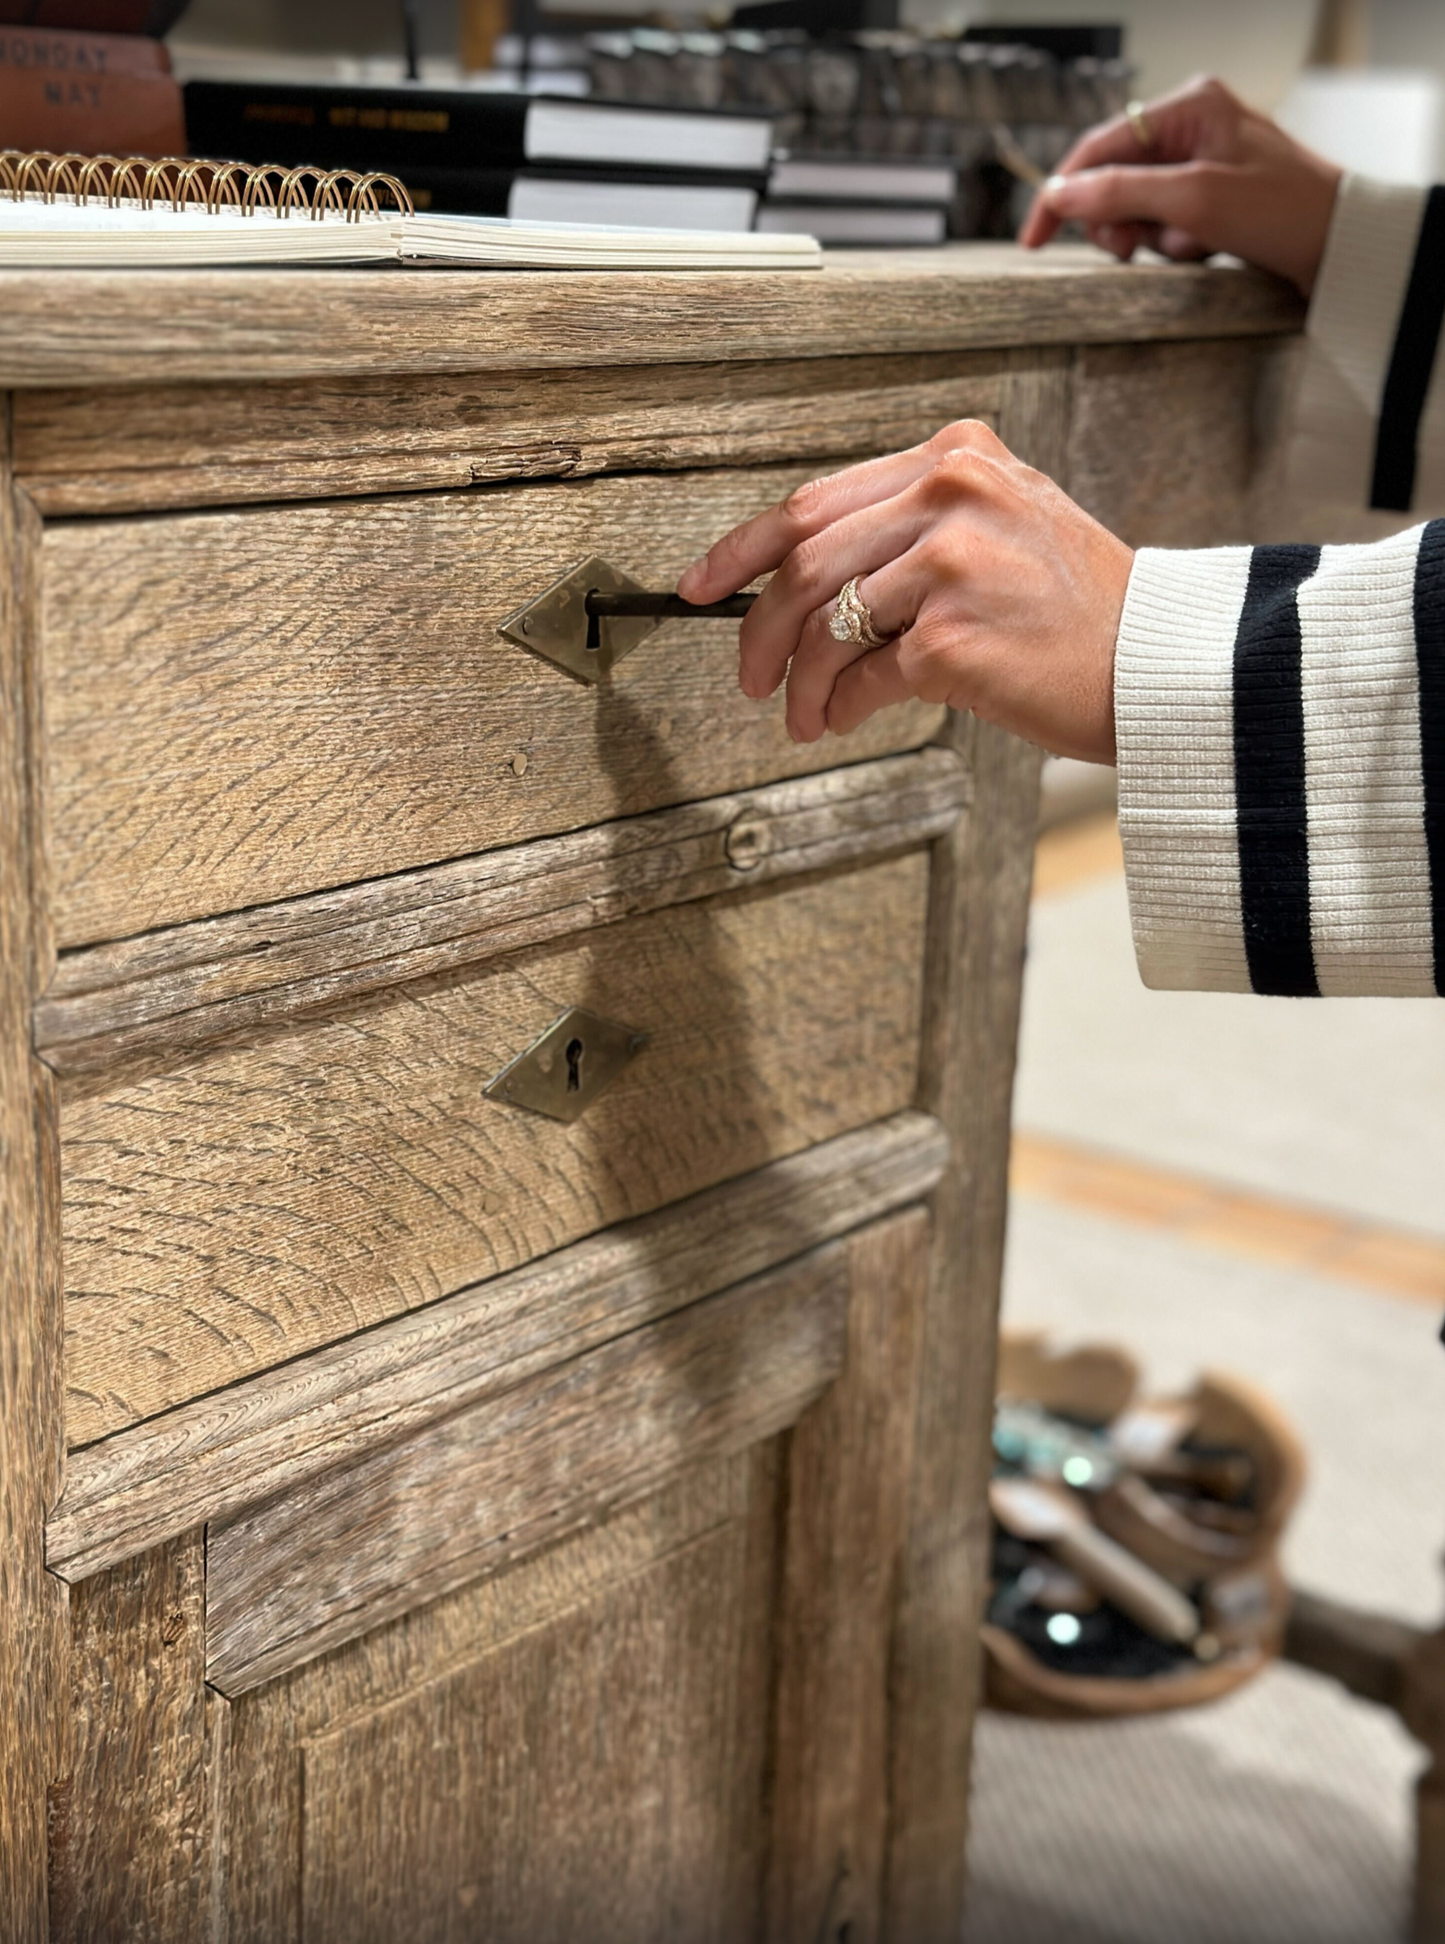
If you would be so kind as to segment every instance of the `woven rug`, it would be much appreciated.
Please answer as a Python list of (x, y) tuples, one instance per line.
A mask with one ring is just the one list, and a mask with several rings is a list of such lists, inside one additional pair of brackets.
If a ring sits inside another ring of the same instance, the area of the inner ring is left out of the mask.
[[(1391, 1717), (1304, 1671), (1281, 1665), (1219, 1707), (1128, 1724), (1056, 1725), (985, 1714), (977, 1736), (966, 1944), (1397, 1944), (1403, 1936), (1418, 1751)], [(1144, 994), (1133, 973), (1122, 884), (1105, 880), (1035, 907), (1018, 1104), (1022, 1129), (1191, 1168), (1202, 1174), (1438, 1233), (1445, 1219), (1439, 1180), (1445, 1092), (1438, 1087), (1445, 1009), (1283, 1003), (1273, 1023), (1250, 1002)], [(1238, 1371), (1267, 1388), (1295, 1418), (1312, 1456), (1312, 1483), (1291, 1534), (1286, 1563), (1297, 1584), (1428, 1624), (1442, 1612), (1441, 1546), (1445, 1539), (1445, 1360), (1432, 1307), (1021, 1194), (1012, 1207), (1005, 1299), (1007, 1322), (1047, 1327), (1063, 1341), (1108, 1337), (1131, 1345), (1159, 1387), (1184, 1386), (1203, 1365)]]

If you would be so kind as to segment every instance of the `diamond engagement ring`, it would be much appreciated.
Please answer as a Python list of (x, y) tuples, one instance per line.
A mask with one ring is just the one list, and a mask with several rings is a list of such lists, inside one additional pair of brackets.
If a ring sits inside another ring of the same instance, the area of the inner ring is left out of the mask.
[(859, 593), (859, 578), (855, 577), (847, 582), (838, 594), (833, 612), (828, 621), (829, 632), (834, 640), (874, 649), (883, 645), (888, 638), (875, 630), (870, 612)]
[(1145, 149), (1153, 148), (1154, 142), (1153, 133), (1141, 102), (1136, 99), (1128, 102), (1125, 107), (1124, 114), (1135, 137), (1140, 146)]

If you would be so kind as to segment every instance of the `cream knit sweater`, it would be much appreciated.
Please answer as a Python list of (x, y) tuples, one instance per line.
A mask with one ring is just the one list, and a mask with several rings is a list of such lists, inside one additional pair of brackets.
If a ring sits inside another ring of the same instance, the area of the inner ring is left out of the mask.
[[(1117, 647), (1115, 682), (1121, 821), (1136, 953), (1148, 986), (1302, 995), (1445, 994), (1445, 521), (1434, 521), (1373, 545), (1240, 547), (1200, 551), (1140, 550), (1131, 576)], [(1445, 190), (1400, 189), (1351, 178), (1342, 186), (1308, 320), (1310, 347), (1294, 436), (1294, 464), (1306, 468), (1315, 498), (1412, 513), (1445, 506), (1445, 375), (1434, 370), (1445, 307)]]

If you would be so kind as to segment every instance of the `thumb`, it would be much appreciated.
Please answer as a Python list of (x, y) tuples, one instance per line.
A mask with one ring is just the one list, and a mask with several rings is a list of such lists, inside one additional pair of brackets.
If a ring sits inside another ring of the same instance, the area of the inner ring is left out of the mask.
[(1177, 165), (1113, 165), (1050, 178), (1041, 193), (1051, 213), (1061, 219), (1075, 219), (1088, 225), (1145, 222), (1163, 224), (1198, 235), (1205, 225), (1210, 164), (1188, 163)]

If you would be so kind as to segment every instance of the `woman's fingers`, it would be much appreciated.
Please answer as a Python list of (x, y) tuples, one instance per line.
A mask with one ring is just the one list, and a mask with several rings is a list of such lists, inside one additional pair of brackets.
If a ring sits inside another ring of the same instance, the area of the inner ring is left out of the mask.
[(794, 549), (840, 519), (864, 507), (893, 498), (931, 470), (943, 453), (993, 436), (977, 421), (960, 421), (945, 428), (923, 445), (861, 464), (803, 486), (784, 501), (729, 532), (680, 576), (676, 589), (684, 599), (701, 604), (728, 597), (779, 566)]
[(828, 728), (827, 709), (838, 677), (854, 660), (869, 652), (858, 643), (834, 641), (828, 630), (828, 621), (833, 611), (833, 604), (812, 614), (805, 625), (788, 673), (786, 723), (789, 736), (794, 742), (811, 743), (820, 739)]
[(1055, 180), (1111, 165), (1141, 166), (1169, 159), (1162, 151), (1164, 135), (1173, 136), (1169, 102), (1162, 100), (1145, 104), (1142, 112), (1153, 139), (1147, 147), (1141, 141), (1132, 121), (1123, 114), (1087, 132), (1065, 155), (1048, 183), (1035, 197), (1017, 239), (1025, 247), (1036, 248), (1050, 240), (1067, 218), (1055, 205), (1048, 192)]
[(806, 484), (780, 503), (730, 531), (680, 576), (676, 590), (685, 599), (701, 604), (727, 597), (779, 566), (792, 551), (840, 519), (861, 508), (893, 498), (936, 462), (931, 443), (865, 463)]
[(909, 700), (913, 691), (901, 665), (899, 640), (893, 640), (878, 649), (865, 653), (841, 671), (834, 685), (826, 712), (828, 729), (837, 735), (848, 735), (878, 710)]
[[(856, 661), (872, 652), (857, 643), (835, 641), (827, 627), (833, 611), (832, 603), (807, 617), (787, 675), (787, 725), (790, 736), (801, 743), (819, 740), (829, 727), (829, 704), (841, 673)], [(860, 580), (858, 595), (869, 609), (874, 632), (892, 638), (911, 626), (923, 593), (921, 575), (911, 554)]]
[(1211, 194), (1220, 173), (1219, 165), (1193, 162), (1174, 165), (1144, 166), (1109, 165), (1069, 176), (1053, 176), (1040, 193), (1057, 215), (1092, 226), (1150, 223), (1186, 230), (1197, 237), (1206, 227)]
[(1175, 261), (1200, 261), (1212, 254), (1198, 239), (1187, 230), (1174, 226), (1166, 226), (1159, 233), (1151, 245), (1161, 254)]
[[(1133, 126), (1126, 116), (1121, 115), (1085, 134), (1066, 154), (1055, 171), (1055, 177), (1072, 175), (1080, 171), (1113, 163), (1125, 164), (1142, 162), (1149, 152), (1142, 147)], [(1025, 247), (1036, 248), (1049, 241), (1065, 220), (1054, 208), (1044, 189), (1035, 196), (1017, 239)], [(1146, 119), (1151, 109), (1145, 108)]]
[(1223, 85), (1208, 77), (1196, 77), (1169, 94), (1142, 104), (1142, 117), (1150, 138), (1146, 146), (1129, 115), (1120, 115), (1088, 132), (1070, 149), (1032, 205), (1018, 239), (1027, 247), (1036, 248), (1049, 241), (1073, 211), (1061, 207), (1051, 191), (1059, 178), (1115, 167), (1139, 169), (1188, 163), (1210, 155), (1233, 151), (1230, 133), (1240, 119), (1240, 105)]
[(1099, 248), (1127, 263), (1144, 240), (1147, 226), (1135, 223), (1102, 223), (1089, 227), (1089, 240)]
[(740, 633), (740, 683), (745, 693), (758, 699), (771, 694), (784, 678), (810, 617), (831, 602), (848, 580), (872, 573), (907, 552), (929, 520), (929, 509), (916, 494), (907, 492), (845, 516), (793, 549), (745, 618)]

